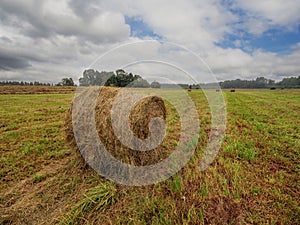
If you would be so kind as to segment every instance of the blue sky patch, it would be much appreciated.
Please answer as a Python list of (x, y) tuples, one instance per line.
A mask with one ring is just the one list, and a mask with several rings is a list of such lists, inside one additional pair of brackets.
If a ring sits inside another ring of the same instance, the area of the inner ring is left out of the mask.
[(293, 46), (300, 42), (300, 25), (297, 31), (291, 32), (283, 31), (279, 29), (272, 29), (264, 33), (258, 37), (242, 31), (238, 32), (242, 35), (226, 35), (224, 41), (220, 43), (216, 43), (216, 45), (225, 48), (241, 48), (244, 52), (252, 53), (256, 49), (261, 49), (265, 51), (272, 52), (277, 53), (275, 54), (281, 55), (290, 54), (293, 50)]
[(147, 37), (151, 37), (155, 39), (161, 40), (162, 38), (159, 34), (155, 33), (144, 21), (138, 18), (132, 17), (127, 17), (126, 15), (125, 20), (126, 24), (127, 24), (130, 26), (131, 30), (131, 36), (136, 37), (142, 38)]
[[(238, 48), (250, 54), (255, 50), (260, 49), (268, 52), (272, 52), (281, 55), (291, 54), (294, 50), (292, 47), (299, 43), (300, 43), (300, 26), (298, 26), (296, 30), (292, 31), (287, 31), (284, 27), (280, 27), (272, 29), (265, 31), (262, 35), (258, 36), (248, 33), (247, 30), (240, 29), (236, 30), (236, 34), (228, 34), (224, 36), (224, 41), (219, 43), (214, 43), (218, 46), (224, 48)], [(233, 25), (232, 23), (233, 27), (241, 27), (245, 21), (246, 21), (250, 18), (255, 18), (256, 16), (243, 9), (236, 7), (234, 1), (230, 0), (223, 0), (222, 2), (224, 7), (233, 14), (239, 16), (237, 17), (242, 18)], [(263, 18), (257, 18), (260, 20)]]

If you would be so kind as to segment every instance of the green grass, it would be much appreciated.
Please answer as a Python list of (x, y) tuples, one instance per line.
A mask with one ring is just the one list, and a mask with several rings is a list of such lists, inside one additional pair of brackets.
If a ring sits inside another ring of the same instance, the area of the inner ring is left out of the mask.
[(66, 112), (72, 99), (72, 95), (46, 94), (48, 95), (0, 95), (0, 148), (1, 157), (0, 172), (0, 176), (1, 180), (0, 185), (1, 190), (12, 182), (13, 183), (32, 175), (41, 169), (44, 163), (48, 161), (51, 162), (51, 158), (62, 158), (69, 150), (65, 143), (65, 137), (62, 131)]
[(46, 175), (44, 174), (36, 174), (33, 179), (33, 181), (34, 183), (39, 182), (40, 182), (45, 179), (46, 179)]
[[(300, 90), (238, 90), (234, 94), (225, 90), (224, 95), (227, 105), (227, 127), (224, 141), (217, 158), (207, 170), (199, 172), (198, 167), (208, 139), (211, 118), (205, 97), (202, 92), (194, 91), (188, 93), (196, 105), (201, 123), (198, 143), (194, 156), (186, 166), (171, 178), (158, 184), (142, 187), (128, 187), (115, 184), (101, 177), (85, 164), (78, 153), (65, 142), (64, 125), (65, 115), (73, 96), (69, 94), (19, 95), (0, 95), (0, 223), (27, 224), (196, 224), (300, 224), (300, 210)], [(167, 132), (176, 132), (179, 128), (175, 126), (178, 117), (174, 109), (167, 103), (170, 110), (167, 121), (175, 125)], [(176, 147), (178, 141), (172, 141), (169, 146)]]
[(62, 223), (63, 224), (81, 224), (81, 223), (86, 221), (85, 216), (94, 213), (102, 213), (108, 206), (112, 204), (116, 201), (116, 197), (117, 195), (115, 185), (111, 183), (102, 183), (101, 185), (93, 187), (87, 190), (83, 197), (72, 209), (63, 219), (62, 221), (57, 221)]

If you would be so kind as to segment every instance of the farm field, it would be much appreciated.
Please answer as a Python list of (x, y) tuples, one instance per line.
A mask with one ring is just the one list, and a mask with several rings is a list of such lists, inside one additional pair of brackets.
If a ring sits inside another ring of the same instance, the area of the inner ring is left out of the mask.
[(69, 86), (71, 87), (63, 86), (0, 86), (0, 94), (45, 94), (49, 93), (54, 94), (59, 94), (57, 93), (64, 94), (73, 93), (76, 87)]
[[(186, 166), (168, 180), (154, 185), (139, 187), (120, 186), (101, 177), (85, 164), (78, 151), (66, 141), (65, 126), (65, 118), (73, 98), (72, 90), (51, 91), (45, 89), (42, 94), (12, 94), (13, 92), (0, 94), (0, 224), (300, 224), (300, 90), (238, 90), (233, 93), (226, 90), (223, 92), (227, 106), (227, 121), (226, 134), (218, 156), (206, 171), (200, 172), (198, 166), (207, 141), (211, 118), (205, 97), (199, 89), (188, 93), (196, 106), (201, 124), (198, 146), (193, 157)], [(167, 119), (170, 122), (178, 118), (172, 107), (166, 104), (169, 113)], [(177, 132), (176, 127), (169, 132)], [(170, 148), (173, 143), (168, 143)]]

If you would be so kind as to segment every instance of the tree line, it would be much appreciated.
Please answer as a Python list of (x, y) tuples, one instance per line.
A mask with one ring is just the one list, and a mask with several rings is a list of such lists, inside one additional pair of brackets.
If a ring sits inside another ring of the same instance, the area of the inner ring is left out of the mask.
[[(241, 89), (252, 89), (269, 88), (273, 89), (280, 88), (300, 88), (300, 76), (297, 77), (283, 78), (283, 80), (276, 82), (274, 82), (276, 81), (271, 79), (267, 79), (263, 77), (258, 77), (254, 80), (244, 80), (240, 79), (230, 80), (223, 81), (218, 83), (221, 88), (224, 89), (236, 88)], [(179, 84), (182, 88), (197, 89), (205, 88), (206, 89), (214, 88), (216, 87), (216, 83), (205, 83), (201, 84), (194, 84), (190, 85), (186, 84)]]
[(223, 88), (245, 88), (249, 89), (254, 88), (300, 88), (300, 76), (296, 77), (285, 78), (279, 82), (275, 82), (274, 80), (263, 78), (265, 77), (259, 77), (254, 80), (243, 80), (239, 79), (233, 80), (229, 80), (222, 82), (220, 82), (220, 87)]
[[(172, 88), (175, 86), (171, 84), (161, 84), (157, 81), (153, 81), (150, 85), (147, 80), (143, 79), (140, 75), (133, 75), (132, 73), (128, 73), (121, 69), (120, 69), (115, 72), (107, 72), (105, 71), (99, 72), (92, 69), (88, 69), (83, 72), (83, 76), (79, 80), (79, 86), (103, 86), (126, 87), (159, 88), (162, 86), (166, 88)], [(300, 88), (300, 76), (296, 77), (284, 78), (280, 81), (276, 82), (273, 80), (262, 77), (258, 77), (254, 80), (244, 80), (238, 79), (232, 80), (228, 80), (218, 83), (222, 89), (231, 88), (252, 89), (263, 88)], [(60, 82), (56, 84), (44, 83), (36, 81), (32, 82), (20, 81), (0, 81), (0, 86), (66, 86), (76, 86), (72, 78), (63, 78)], [(213, 88), (216, 86), (216, 83), (208, 83), (204, 84), (177, 84), (183, 88), (190, 89)]]
[(75, 86), (75, 84), (72, 78), (63, 78), (62, 81), (56, 84), (38, 82), (38, 81), (31, 82), (21, 81), (0, 81), (0, 86)]
[(43, 83), (36, 81), (32, 82), (20, 81), (0, 81), (0, 85), (3, 86), (53, 86), (53, 84), (47, 83)]
[(148, 87), (156, 88), (160, 88), (160, 84), (156, 81), (153, 81), (150, 85), (147, 80), (143, 79), (140, 75), (133, 75), (132, 73), (128, 73), (124, 70), (123, 69), (119, 69), (114, 72), (110, 72), (102, 71), (103, 72), (96, 71), (92, 69), (88, 69), (83, 72), (83, 77), (80, 78), (79, 81), (80, 86), (101, 86), (122, 87), (129, 87), (150, 88)]

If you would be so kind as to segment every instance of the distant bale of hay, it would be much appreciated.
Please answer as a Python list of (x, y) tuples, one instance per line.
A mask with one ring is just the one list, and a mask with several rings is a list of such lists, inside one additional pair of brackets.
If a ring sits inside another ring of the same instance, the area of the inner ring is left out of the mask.
[(235, 92), (236, 90), (235, 89), (231, 89), (230, 92)]
[[(169, 153), (169, 150), (161, 146), (161, 145), (154, 149), (149, 151), (139, 151), (133, 150), (122, 144), (120, 140), (115, 135), (112, 123), (111, 113), (115, 99), (122, 88), (101, 87), (101, 90), (96, 103), (95, 112), (95, 119), (98, 135), (102, 143), (111, 154), (120, 161), (134, 165), (149, 165), (160, 161), (167, 157)], [(129, 120), (130, 129), (137, 138), (141, 139), (145, 139), (154, 134), (150, 134), (149, 125), (151, 120), (158, 117), (166, 121), (166, 108), (164, 102), (160, 97), (154, 96), (147, 96), (139, 101), (133, 108), (130, 113)], [(75, 145), (76, 145), (72, 125), (72, 107), (67, 111), (66, 125), (67, 140)], [(130, 94), (123, 99), (125, 101), (130, 101)], [(155, 127), (154, 132), (155, 134)]]

